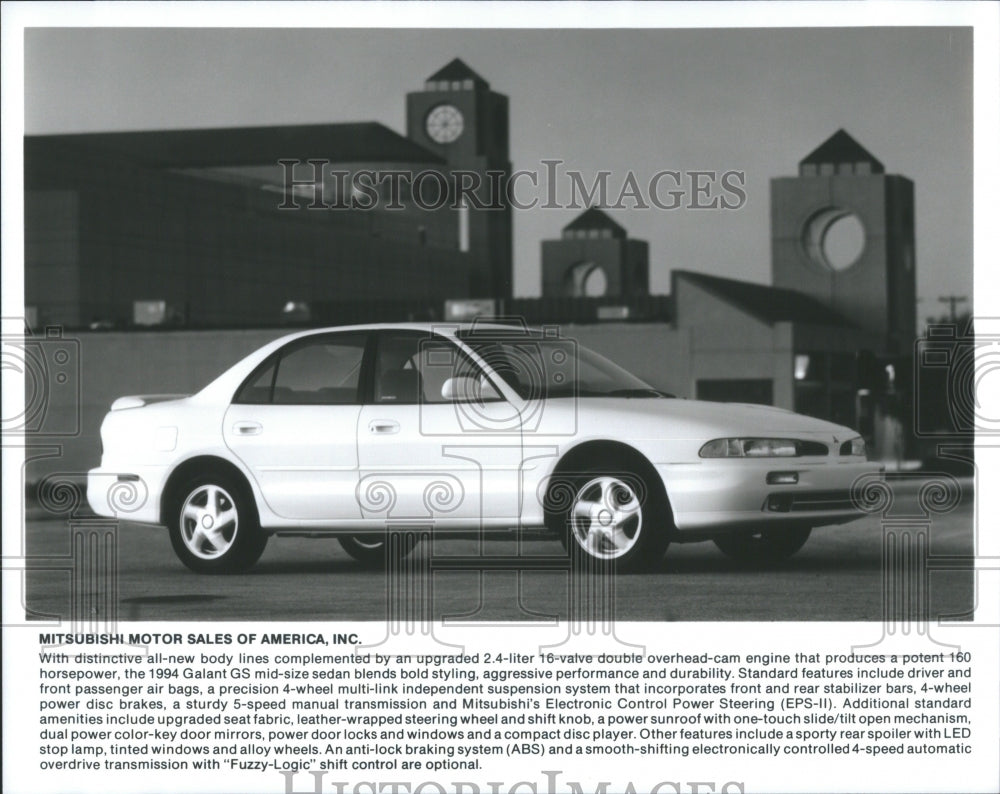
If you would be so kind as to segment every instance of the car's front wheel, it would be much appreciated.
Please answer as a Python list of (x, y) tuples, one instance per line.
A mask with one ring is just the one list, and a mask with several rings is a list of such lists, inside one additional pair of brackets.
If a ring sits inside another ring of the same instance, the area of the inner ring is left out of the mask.
[(189, 569), (201, 573), (231, 573), (245, 570), (253, 565), (263, 553), (268, 537), (260, 528), (256, 510), (251, 498), (241, 484), (228, 476), (207, 474), (195, 477), (180, 488), (172, 510), (169, 528), (172, 545), (178, 557)]
[(811, 527), (789, 527), (783, 528), (760, 530), (756, 532), (720, 536), (714, 539), (716, 546), (726, 555), (745, 563), (762, 564), (779, 562), (792, 556), (801, 549), (811, 534)]
[(392, 554), (401, 559), (408, 555), (417, 544), (418, 538), (414, 532), (397, 532), (392, 534), (380, 533), (368, 533), (337, 537), (338, 541), (345, 552), (355, 560), (368, 567), (380, 567), (386, 564), (387, 554)]
[(661, 483), (627, 470), (616, 471), (610, 467), (586, 472), (570, 480), (572, 499), (565, 517), (564, 543), (577, 561), (599, 570), (633, 571), (651, 567), (662, 559), (668, 545), (672, 523), (668, 504)]

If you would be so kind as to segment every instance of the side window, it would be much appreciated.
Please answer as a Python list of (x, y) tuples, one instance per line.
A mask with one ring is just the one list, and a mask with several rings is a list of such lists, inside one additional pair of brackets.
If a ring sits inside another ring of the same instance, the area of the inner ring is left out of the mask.
[(276, 357), (271, 355), (269, 363), (265, 363), (263, 368), (251, 375), (249, 379), (244, 383), (235, 396), (233, 402), (239, 404), (250, 404), (257, 405), (270, 403), (272, 390), (274, 381)]
[(416, 357), (421, 338), (427, 338), (414, 334), (402, 334), (384, 333), (379, 338), (375, 364), (374, 403), (412, 404), (425, 401), (422, 373), (418, 370)]
[(360, 376), (366, 340), (366, 334), (341, 334), (343, 335), (313, 337), (293, 342), (281, 350), (273, 362), (251, 376), (237, 394), (234, 402), (248, 404), (325, 405), (341, 405), (358, 404)]
[(464, 399), (472, 399), (486, 379), (479, 368), (452, 343), (444, 338), (409, 332), (387, 332), (380, 337), (375, 365), (375, 403), (413, 404), (418, 403), (430, 404), (454, 402)]

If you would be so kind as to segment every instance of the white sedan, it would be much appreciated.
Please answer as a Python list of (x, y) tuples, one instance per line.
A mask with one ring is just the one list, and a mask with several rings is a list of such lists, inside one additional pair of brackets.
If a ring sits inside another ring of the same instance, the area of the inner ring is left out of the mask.
[(728, 555), (765, 562), (790, 556), (803, 546), (813, 527), (847, 522), (860, 515), (851, 489), (880, 470), (867, 460), (864, 441), (851, 429), (771, 407), (683, 400), (666, 395), (604, 358), (549, 329), (534, 332), (516, 326), (398, 324), (303, 331), (275, 340), (238, 362), (195, 395), (126, 396), (115, 401), (101, 426), (102, 461), (88, 476), (88, 500), (96, 514), (167, 526), (177, 556), (198, 573), (246, 570), (258, 560), (271, 534), (334, 536), (358, 560), (374, 563), (384, 560), (394, 537), (413, 537), (412, 529), (442, 537), (544, 528), (560, 537), (574, 557), (596, 568), (636, 569), (658, 563), (669, 543), (711, 539)]

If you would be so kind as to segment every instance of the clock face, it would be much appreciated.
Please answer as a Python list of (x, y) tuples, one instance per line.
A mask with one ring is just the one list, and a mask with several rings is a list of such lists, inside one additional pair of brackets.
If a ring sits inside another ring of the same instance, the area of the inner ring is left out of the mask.
[(432, 140), (438, 143), (444, 144), (453, 142), (462, 134), (464, 127), (464, 119), (462, 113), (454, 106), (447, 104), (442, 104), (433, 108), (427, 116), (425, 124), (427, 133)]

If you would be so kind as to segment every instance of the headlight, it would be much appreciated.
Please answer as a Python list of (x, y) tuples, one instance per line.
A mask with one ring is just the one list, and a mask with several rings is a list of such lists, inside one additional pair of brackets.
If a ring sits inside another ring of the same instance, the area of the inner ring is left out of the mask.
[(840, 455), (862, 456), (866, 456), (866, 444), (863, 438), (857, 437), (844, 442), (840, 447)]
[(729, 438), (727, 439), (716, 439), (708, 442), (702, 446), (699, 452), (699, 456), (705, 458), (744, 457), (795, 457), (798, 453), (796, 441), (787, 439), (747, 438)]

